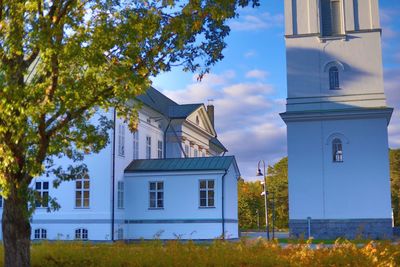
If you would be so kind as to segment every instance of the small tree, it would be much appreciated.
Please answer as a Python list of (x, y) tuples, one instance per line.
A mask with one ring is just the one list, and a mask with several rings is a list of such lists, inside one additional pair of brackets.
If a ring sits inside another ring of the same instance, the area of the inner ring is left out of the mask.
[[(198, 71), (202, 77), (213, 64), (222, 59), (222, 51), (226, 46), (224, 39), (229, 33), (228, 20), (237, 16), (236, 8), (251, 4), (257, 7), (259, 0), (225, 0), (221, 1), (203, 0), (135, 0), (1, 0), (0, 5), (0, 127), (0, 179), (1, 193), (5, 200), (2, 220), (5, 266), (30, 266), (30, 214), (29, 201), (36, 196), (30, 191), (29, 186), (33, 178), (46, 173), (57, 175), (56, 186), (63, 180), (69, 180), (86, 172), (86, 167), (78, 162), (87, 154), (100, 151), (107, 143), (110, 124), (105, 117), (101, 117), (100, 124), (92, 124), (90, 120), (99, 109), (106, 110), (114, 106), (120, 115), (129, 122), (130, 128), (135, 129), (137, 121), (136, 108), (126, 104), (150, 85), (150, 78), (167, 71), (177, 64), (187, 71)], [(77, 163), (65, 169), (53, 164), (54, 157), (68, 157)]]

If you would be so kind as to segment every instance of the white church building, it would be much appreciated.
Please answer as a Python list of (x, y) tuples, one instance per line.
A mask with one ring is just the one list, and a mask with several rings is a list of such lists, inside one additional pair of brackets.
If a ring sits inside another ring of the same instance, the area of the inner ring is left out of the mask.
[[(36, 209), (31, 219), (32, 233), (32, 240), (102, 240), (177, 239), (191, 239), (195, 240), (221, 238), (229, 239), (238, 238), (237, 181), (240, 175), (234, 156), (224, 156), (226, 149), (218, 139), (214, 127), (214, 105), (197, 104), (179, 105), (152, 87), (145, 94), (138, 96), (136, 100), (142, 103), (139, 113), (139, 122), (137, 131), (132, 133), (128, 130), (128, 126), (111, 111), (106, 115), (114, 121), (114, 130), (110, 134), (111, 143), (99, 153), (84, 158), (89, 170), (88, 175), (69, 182), (63, 182), (56, 190), (52, 185), (53, 177), (39, 177), (33, 181), (32, 186), (41, 196), (49, 195), (56, 198), (61, 207), (58, 211), (50, 212), (47, 206), (36, 202)], [(62, 158), (58, 163), (67, 167), (70, 162)]]
[(285, 0), (285, 9), (287, 60), (287, 84), (288, 95), (286, 112), (281, 115), (287, 126), (289, 181), (289, 226), (291, 235), (318, 238), (356, 237), (387, 238), (392, 237), (392, 217), (388, 152), (388, 133), (387, 129), (393, 110), (387, 106), (384, 91), (381, 46), (381, 30), (380, 26), (378, 0)]

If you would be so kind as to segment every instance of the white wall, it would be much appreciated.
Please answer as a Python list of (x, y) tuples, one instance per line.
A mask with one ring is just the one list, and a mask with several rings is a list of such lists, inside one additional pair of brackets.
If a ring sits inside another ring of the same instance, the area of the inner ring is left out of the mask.
[[(334, 40), (324, 43), (319, 42), (315, 37), (293, 38), (286, 39), (287, 57), (288, 111), (342, 108), (351, 107), (357, 107), (386, 106), (385, 98), (383, 88), (383, 76), (380, 33), (377, 32), (353, 34), (349, 40)], [(334, 62), (339, 62), (344, 68), (339, 67), (340, 86), (341, 90), (329, 90), (329, 75), (326, 67)]]
[[(374, 119), (364, 119), (292, 122), (288, 123), (289, 180), (289, 197), (290, 219), (305, 219), (310, 216), (314, 219), (389, 218), (391, 218), (390, 189), (387, 135), (387, 118), (376, 118)], [(344, 142), (343, 152), (344, 163), (335, 163), (332, 159), (332, 145), (328, 141), (330, 136), (336, 133), (343, 134), (349, 143)]]
[[(218, 220), (222, 220), (221, 199), (222, 179), (223, 172), (216, 172), (210, 173), (205, 172), (196, 174), (192, 173), (155, 173), (137, 174), (127, 173), (125, 177), (126, 189), (128, 193), (126, 201), (126, 220), (190, 220), (192, 223), (152, 223), (148, 221), (143, 223), (133, 223), (126, 226), (129, 239), (138, 239), (142, 238), (149, 239), (153, 238), (160, 230), (164, 230), (160, 238), (165, 239), (174, 239), (178, 236), (183, 235), (183, 238), (202, 239), (211, 239), (222, 235), (222, 224)], [(199, 179), (215, 179), (215, 208), (199, 208)], [(149, 209), (149, 181), (164, 181), (164, 208), (160, 210), (153, 210)], [(226, 178), (227, 184), (227, 190), (231, 191), (234, 187), (234, 192), (227, 192), (228, 200), (233, 198), (237, 188), (233, 186), (234, 182), (232, 177), (235, 175), (231, 172)], [(237, 238), (238, 234), (235, 227), (226, 227), (226, 236), (233, 238)], [(226, 208), (225, 214), (237, 219), (237, 211), (235, 218), (232, 209), (236, 209), (235, 204), (229, 203)], [(205, 223), (197, 223), (194, 221), (204, 221), (208, 221)], [(210, 222), (210, 220), (217, 220), (216, 222)]]

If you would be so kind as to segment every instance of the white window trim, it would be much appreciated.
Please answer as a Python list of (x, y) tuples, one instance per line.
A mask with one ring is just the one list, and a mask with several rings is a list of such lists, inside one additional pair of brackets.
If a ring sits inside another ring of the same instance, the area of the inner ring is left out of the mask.
[[(164, 143), (162, 142), (164, 141), (158, 140), (157, 145), (157, 153), (158, 159), (162, 159), (164, 154), (163, 147)], [(161, 147), (160, 145), (161, 143)]]
[[(200, 179), (198, 182), (198, 193), (199, 209), (211, 209), (216, 208), (216, 184), (217, 186), (216, 181), (215, 179)], [(206, 191), (206, 205), (204, 206), (201, 205), (201, 191)], [(213, 202), (214, 202), (212, 206), (210, 204), (209, 206), (208, 199), (209, 191), (213, 191), (214, 193), (213, 198)], [(213, 181), (214, 182), (214, 186), (212, 189), (208, 188), (208, 183), (209, 181)], [(202, 181), (206, 181), (206, 188), (202, 190), (200, 185)]]
[[(149, 202), (148, 209), (151, 210), (160, 210), (164, 209), (165, 205), (165, 185), (164, 181), (159, 180), (157, 181), (149, 181), (148, 188), (149, 196), (148, 198)], [(159, 207), (158, 202), (158, 193), (161, 192), (163, 193), (162, 202), (163, 203), (162, 207)], [(154, 192), (155, 194), (155, 207), (151, 207), (151, 193)], [(158, 189), (158, 184), (161, 183), (162, 183), (163, 187), (162, 189)], [(154, 183), (155, 183), (155, 188), (153, 191), (151, 188), (151, 184)]]
[(125, 125), (122, 123), (120, 123), (118, 129), (118, 156), (124, 157), (125, 155)]
[[(47, 193), (47, 198), (49, 201), (49, 193), (50, 185), (49, 181), (35, 181), (35, 193), (36, 191), (43, 200), (44, 196), (44, 193)], [(36, 201), (35, 202), (35, 208), (40, 209), (47, 209), (49, 206), (47, 201), (47, 204), (45, 206), (40, 203)], [(47, 189), (43, 189), (43, 187), (46, 182), (47, 184)], [(37, 183), (40, 183), (40, 189), (37, 189)], [(39, 207), (38, 205), (39, 203)]]
[[(75, 240), (81, 240), (86, 241), (84, 240), (89, 240), (89, 231), (85, 228), (78, 228), (76, 229), (75, 230)], [(86, 235), (86, 237), (83, 236)]]
[[(47, 229), (41, 228), (38, 228), (34, 229), (33, 233), (34, 237), (33, 239), (36, 240), (46, 240), (47, 238)], [(38, 237), (37, 235), (38, 233)]]
[(146, 159), (150, 159), (152, 158), (151, 153), (152, 155), (151, 151), (152, 153), (151, 149), (152, 151), (152, 140), (151, 136), (146, 136)]
[(139, 132), (137, 129), (137, 131), (133, 133), (133, 160), (139, 159)]
[[(75, 208), (78, 209), (89, 209), (90, 207), (90, 194), (91, 196), (90, 189), (90, 179), (88, 175), (86, 174), (85, 173), (84, 177), (80, 177), (75, 180), (75, 197), (74, 202), (75, 200)], [(79, 191), (81, 193), (80, 200), (81, 205), (79, 206), (76, 205), (77, 204), (76, 199), (77, 201), (77, 195)], [(89, 205), (85, 206), (85, 196), (84, 198), (85, 192), (88, 192), (88, 204)], [(81, 188), (77, 188), (77, 182), (81, 182)], [(88, 188), (84, 188), (85, 186), (85, 182), (88, 182)]]
[(124, 209), (124, 182), (122, 181), (118, 181), (117, 186), (117, 203), (118, 209)]

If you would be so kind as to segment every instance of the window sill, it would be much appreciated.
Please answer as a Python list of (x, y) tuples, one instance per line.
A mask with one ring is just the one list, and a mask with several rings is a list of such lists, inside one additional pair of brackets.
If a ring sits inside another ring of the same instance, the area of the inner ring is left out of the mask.
[(324, 36), (320, 36), (318, 37), (321, 43), (323, 43), (327, 41), (338, 40), (342, 40), (347, 41), (347, 35), (343, 34), (341, 35)]
[(148, 208), (148, 210), (164, 210), (164, 208)]
[(340, 87), (336, 88), (331, 88), (328, 90), (332, 91), (336, 91), (341, 90), (343, 89)]
[(89, 207), (75, 207), (75, 209), (80, 209), (87, 210), (91, 208)]
[(216, 207), (215, 206), (205, 207), (201, 207), (200, 205), (199, 209), (215, 209)]

